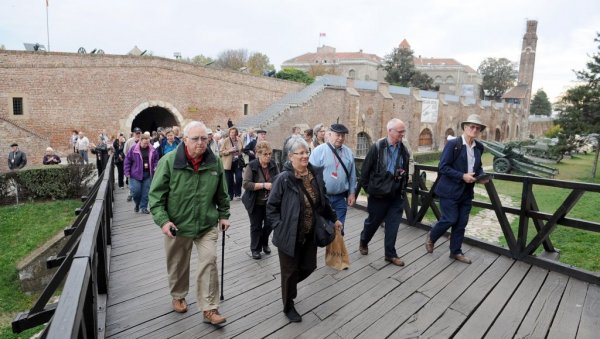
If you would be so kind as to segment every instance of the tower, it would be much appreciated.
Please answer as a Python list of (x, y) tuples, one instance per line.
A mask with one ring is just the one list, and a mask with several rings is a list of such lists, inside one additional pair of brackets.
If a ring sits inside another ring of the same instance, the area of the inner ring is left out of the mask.
[(521, 94), (519, 95), (523, 111), (520, 115), (520, 121), (518, 124), (521, 128), (515, 137), (523, 139), (529, 137), (529, 119), (532, 89), (537, 42), (537, 36), (536, 32), (537, 28), (537, 21), (533, 20), (528, 20), (526, 26), (526, 32), (523, 38), (518, 78), (518, 83), (515, 89), (521, 89)]

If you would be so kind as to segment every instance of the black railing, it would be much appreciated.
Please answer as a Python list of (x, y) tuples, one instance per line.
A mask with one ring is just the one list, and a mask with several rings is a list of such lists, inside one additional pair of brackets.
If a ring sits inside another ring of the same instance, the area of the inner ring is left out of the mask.
[[(598, 221), (575, 219), (567, 216), (585, 192), (600, 193), (600, 184), (594, 184), (503, 174), (494, 174), (494, 179), (484, 185), (491, 202), (473, 201), (473, 206), (494, 210), (499, 224), (506, 240), (508, 248), (503, 247), (473, 238), (465, 238), (465, 242), (481, 247), (487, 250), (548, 269), (563, 273), (584, 281), (600, 285), (600, 277), (598, 273), (591, 272), (552, 260), (548, 260), (534, 255), (535, 251), (542, 245), (547, 253), (556, 251), (549, 237), (558, 225), (600, 233), (600, 225)], [(415, 165), (415, 170), (412, 177), (412, 183), (407, 191), (412, 193), (410, 199), (405, 199), (406, 222), (410, 225), (419, 226), (429, 230), (430, 226), (422, 223), (424, 216), (430, 208), (439, 221), (441, 214), (435, 202), (435, 196), (433, 192), (438, 181), (434, 182), (431, 189), (427, 189), (422, 175), (423, 171), (437, 172), (437, 166)], [(533, 190), (534, 186), (555, 187), (571, 191), (567, 197), (553, 213), (540, 212)], [(522, 194), (519, 208), (504, 206), (497, 193), (495, 183), (499, 181), (506, 181), (522, 183)], [(517, 234), (513, 231), (506, 214), (515, 214), (519, 219)], [(530, 221), (532, 222), (537, 233), (529, 242), (527, 241)]]
[[(97, 337), (103, 326), (101, 319), (104, 312), (108, 287), (108, 271), (109, 256), (108, 249), (111, 242), (111, 229), (114, 182), (113, 159), (111, 155), (107, 167), (111, 170), (105, 170), (94, 185), (81, 208), (77, 210), (78, 215), (74, 223), (64, 231), (70, 238), (60, 252), (55, 256), (48, 258), (47, 263), (48, 268), (59, 266), (57, 271), (34, 305), (29, 311), (18, 314), (12, 324), (13, 332), (18, 333), (30, 328), (49, 322), (42, 334), (42, 338), (74, 338)], [(64, 285), (58, 304), (48, 304), (49, 300), (64, 281)]]

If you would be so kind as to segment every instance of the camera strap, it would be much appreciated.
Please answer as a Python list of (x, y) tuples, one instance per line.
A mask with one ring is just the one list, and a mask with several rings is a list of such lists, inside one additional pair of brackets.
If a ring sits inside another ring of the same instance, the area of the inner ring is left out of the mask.
[(334, 147), (328, 142), (327, 145), (329, 146), (333, 153), (337, 158), (340, 162), (346, 175), (349, 186), (350, 186), (350, 177), (349, 172), (343, 161), (339, 155), (336, 151)]

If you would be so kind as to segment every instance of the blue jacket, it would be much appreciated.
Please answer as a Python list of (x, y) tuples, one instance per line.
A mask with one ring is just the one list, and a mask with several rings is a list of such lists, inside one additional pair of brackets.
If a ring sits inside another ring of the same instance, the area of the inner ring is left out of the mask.
[[(461, 197), (465, 194), (469, 195), (472, 200), (474, 184), (468, 184), (463, 181), (463, 174), (468, 173), (467, 146), (462, 145), (463, 140), (461, 136), (449, 141), (444, 148), (439, 165), (439, 172), (440, 178), (435, 190), (435, 192), (440, 198), (457, 199)], [(473, 169), (476, 177), (483, 173), (481, 158), (484, 146), (477, 141), (474, 149), (475, 161)], [(454, 159), (454, 150), (459, 142), (461, 146), (460, 154)]]

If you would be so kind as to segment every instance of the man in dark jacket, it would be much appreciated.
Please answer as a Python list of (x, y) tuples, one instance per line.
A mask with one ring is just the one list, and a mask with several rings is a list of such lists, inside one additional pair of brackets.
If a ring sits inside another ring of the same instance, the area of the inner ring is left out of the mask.
[(18, 143), (14, 143), (10, 145), (12, 149), (8, 157), (8, 166), (10, 170), (15, 170), (22, 169), (27, 163), (27, 161), (26, 154), (18, 149)]
[(483, 172), (481, 158), (484, 146), (475, 140), (486, 127), (477, 114), (473, 114), (460, 124), (464, 131), (462, 136), (449, 141), (444, 148), (439, 165), (439, 171), (440, 179), (434, 192), (440, 197), (440, 205), (442, 212), (442, 217), (432, 228), (431, 232), (427, 234), (425, 244), (427, 252), (432, 253), (434, 248), (434, 243), (451, 227), (450, 258), (470, 265), (471, 260), (462, 253), (461, 247), (464, 237), (465, 230), (467, 225), (474, 195), (474, 183), (486, 183), (490, 180), (482, 177)]
[(166, 154), (160, 161), (150, 188), (149, 200), (154, 222), (161, 227), (164, 239), (170, 290), (174, 310), (179, 313), (187, 312), (186, 298), (189, 288), (190, 258), (192, 248), (195, 244), (198, 254), (198, 274), (196, 284), (197, 306), (203, 313), (203, 321), (215, 325), (226, 322), (226, 318), (219, 314), (219, 281), (216, 260), (216, 251), (218, 235), (217, 225), (224, 231), (229, 228), (230, 205), (224, 175), (223, 163), (206, 148), (208, 139), (205, 125), (198, 121), (191, 121), (184, 130), (184, 142), (179, 145), (176, 150)]
[[(381, 223), (385, 221), (385, 232), (384, 245), (386, 261), (398, 266), (404, 266), (404, 262), (398, 257), (395, 247), (396, 240), (403, 209), (403, 191), (406, 185), (408, 174), (409, 156), (408, 152), (402, 143), (402, 139), (406, 131), (405, 125), (401, 120), (394, 118), (387, 123), (387, 137), (379, 140), (371, 146), (362, 165), (361, 178), (362, 185), (368, 194), (368, 217), (365, 221), (363, 230), (360, 237), (359, 251), (363, 255), (368, 255), (368, 245)], [(388, 193), (381, 193), (381, 187), (374, 187), (375, 183), (374, 178), (384, 178), (379, 182), (391, 188)]]

